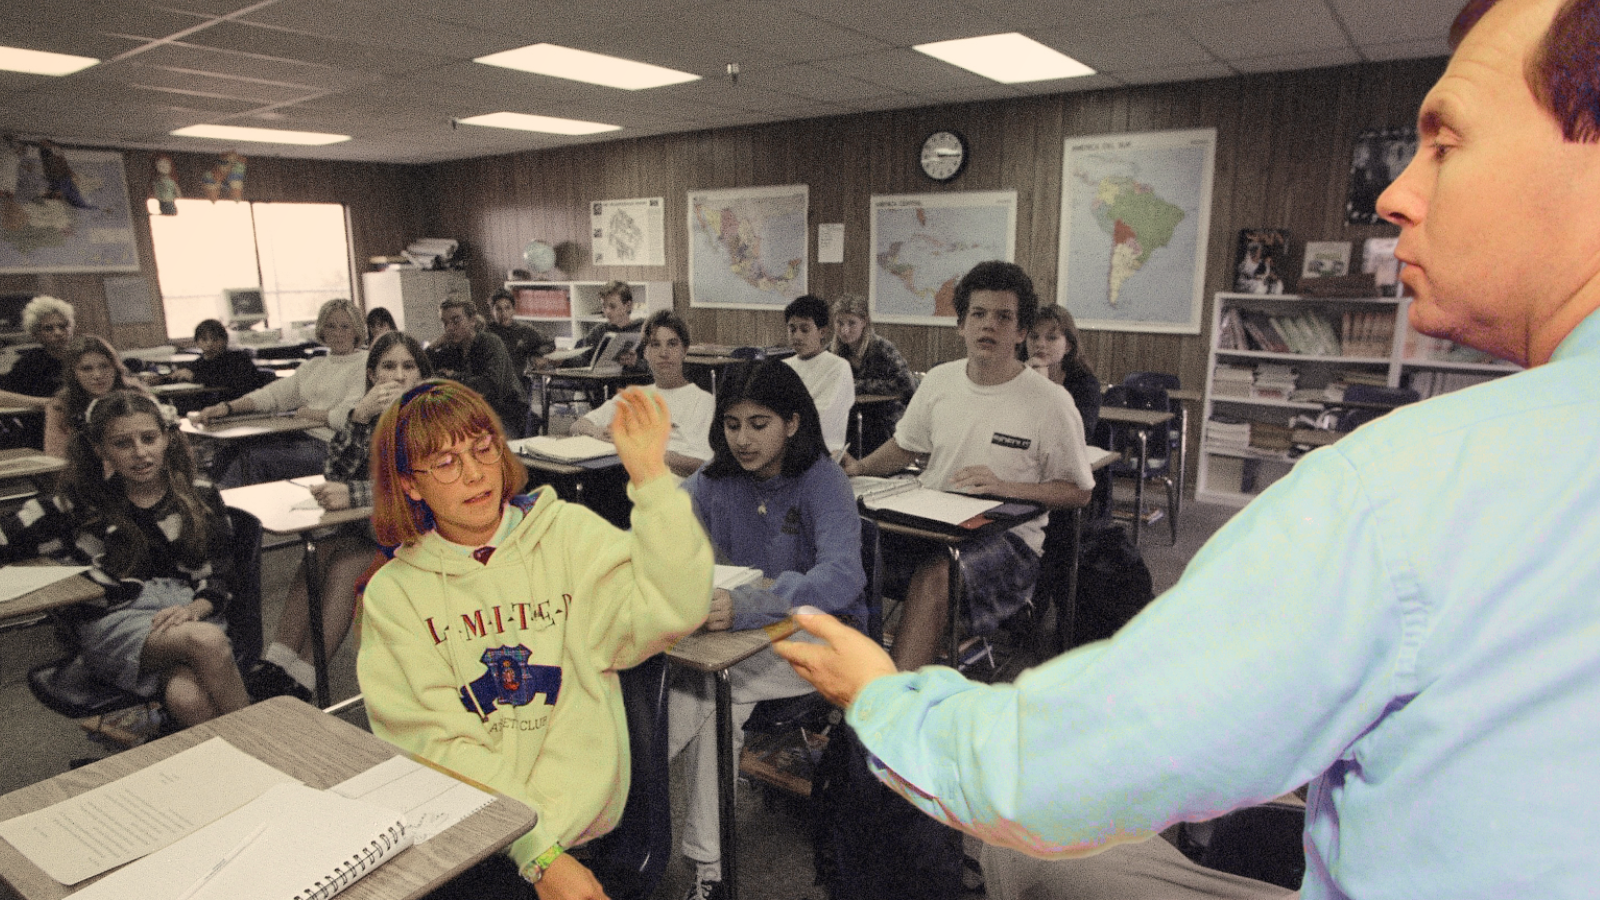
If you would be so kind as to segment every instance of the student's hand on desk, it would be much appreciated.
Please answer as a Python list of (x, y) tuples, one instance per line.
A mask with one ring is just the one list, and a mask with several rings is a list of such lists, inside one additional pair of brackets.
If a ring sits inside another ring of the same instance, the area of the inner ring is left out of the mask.
[(295, 411), (295, 416), (299, 418), (306, 419), (320, 423), (326, 424), (329, 420), (329, 410), (313, 408), (301, 407)]
[(379, 416), (402, 392), (400, 385), (392, 381), (386, 381), (375, 385), (356, 403), (351, 412), (351, 418), (363, 423), (371, 422)]
[(733, 618), (732, 613), (732, 601), (731, 594), (727, 589), (714, 589), (705, 626), (708, 631), (724, 631), (731, 628)]
[(591, 871), (569, 854), (563, 853), (554, 860), (534, 887), (539, 900), (608, 900), (605, 891)]
[(948, 485), (948, 490), (979, 494), (998, 494), (1005, 483), (1001, 480), (986, 466), (965, 466), (953, 474)]
[(154, 385), (160, 383), (162, 376), (158, 373), (154, 371), (141, 371), (136, 376), (140, 382), (147, 385)]
[(774, 651), (790, 663), (797, 673), (837, 706), (848, 707), (862, 688), (876, 678), (897, 673), (895, 665), (883, 648), (865, 635), (825, 613), (803, 614), (797, 612), (794, 618), (803, 630), (826, 641), (820, 644), (783, 640), (773, 644)]
[(193, 414), (195, 419), (202, 424), (207, 423), (211, 421), (228, 415), (228, 408), (226, 404), (219, 403), (204, 408)]
[(193, 371), (186, 368), (177, 368), (171, 372), (168, 380), (176, 382), (190, 382), (194, 381), (194, 375)]
[(633, 483), (642, 485), (668, 472), (665, 460), (665, 452), (670, 434), (671, 416), (659, 395), (647, 392), (637, 387), (623, 389), (617, 396), (617, 408), (611, 429), (618, 454)]
[(322, 508), (329, 511), (345, 510), (351, 508), (350, 490), (348, 484), (336, 482), (325, 482), (309, 487), (310, 491)]
[(203, 600), (197, 600), (188, 604), (168, 607), (158, 611), (152, 618), (150, 631), (152, 635), (162, 633), (175, 626), (190, 622), (199, 621), (211, 612), (212, 608), (210, 602)]

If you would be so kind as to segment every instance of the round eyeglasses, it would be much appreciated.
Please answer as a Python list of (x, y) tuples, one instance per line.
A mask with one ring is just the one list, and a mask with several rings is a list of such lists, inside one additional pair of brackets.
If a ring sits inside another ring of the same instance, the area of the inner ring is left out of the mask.
[[(430, 474), (439, 484), (449, 484), (458, 481), (462, 476), (464, 469), (464, 455), (448, 451), (436, 456), (434, 465), (426, 467), (416, 467), (409, 470), (413, 475), (425, 473)], [(501, 461), (503, 453), (500, 442), (492, 436), (485, 436), (471, 446), (469, 451), (474, 460), (480, 465), (486, 467), (496, 465)]]

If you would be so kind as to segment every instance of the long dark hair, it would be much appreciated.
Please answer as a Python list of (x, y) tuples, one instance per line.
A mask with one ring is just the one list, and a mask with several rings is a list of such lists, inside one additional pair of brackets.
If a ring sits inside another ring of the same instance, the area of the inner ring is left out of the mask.
[(389, 331), (380, 336), (371, 346), (366, 364), (366, 386), (370, 390), (375, 383), (375, 374), (383, 356), (387, 354), (395, 344), (403, 344), (418, 366), (421, 380), (432, 377), (432, 364), (418, 341), (405, 333), (397, 331)]
[(96, 450), (103, 445), (106, 431), (117, 418), (148, 413), (166, 433), (169, 442), (162, 463), (168, 490), (181, 519), (179, 538), (176, 543), (180, 564), (197, 568), (206, 558), (209, 538), (206, 507), (195, 488), (196, 474), (193, 457), (172, 409), (159, 404), (147, 393), (117, 389), (91, 403), (85, 424), (71, 444), (61, 493), (71, 502), (82, 528), (110, 535), (101, 568), (118, 579), (148, 567), (151, 549), (143, 530), (131, 518), (132, 505), (120, 476), (105, 477), (105, 464)]
[(703, 470), (706, 476), (715, 478), (748, 474), (731, 452), (722, 421), (731, 408), (744, 400), (770, 409), (786, 423), (795, 416), (799, 415), (799, 426), (795, 434), (786, 440), (781, 472), (791, 477), (801, 475), (827, 453), (816, 407), (800, 376), (789, 366), (780, 360), (767, 360), (762, 362), (737, 364), (729, 368), (719, 381), (716, 408), (708, 437), (715, 456)]
[[(1067, 340), (1068, 348), (1062, 360), (1062, 367), (1065, 378), (1069, 381), (1086, 375), (1091, 377), (1095, 374), (1082, 352), (1080, 333), (1070, 312), (1065, 308), (1054, 304), (1039, 307), (1032, 327), (1028, 331), (1044, 327), (1051, 322), (1059, 326)], [(1019, 346), (1018, 355), (1025, 362), (1028, 358), (1026, 341)]]
[(95, 398), (83, 389), (75, 373), (76, 366), (83, 357), (92, 354), (103, 356), (109, 360), (115, 372), (115, 381), (112, 390), (130, 390), (145, 393), (143, 386), (129, 377), (128, 371), (115, 350), (105, 339), (92, 335), (76, 336), (70, 341), (63, 363), (63, 387), (57, 396), (62, 399), (69, 422), (75, 427), (82, 423), (84, 414), (90, 404)]

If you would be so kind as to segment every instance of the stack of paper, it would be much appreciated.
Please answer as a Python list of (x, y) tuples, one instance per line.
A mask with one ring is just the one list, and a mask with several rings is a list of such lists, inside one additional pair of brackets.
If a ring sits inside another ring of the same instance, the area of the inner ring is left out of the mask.
[(509, 446), (515, 453), (561, 462), (577, 462), (617, 454), (614, 444), (586, 435), (578, 435), (564, 438), (545, 436), (531, 437), (510, 442)]

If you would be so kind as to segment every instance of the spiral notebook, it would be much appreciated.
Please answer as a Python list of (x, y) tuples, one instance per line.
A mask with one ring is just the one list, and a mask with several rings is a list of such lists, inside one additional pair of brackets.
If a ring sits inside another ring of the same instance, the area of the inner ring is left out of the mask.
[(295, 783), (274, 785), (255, 800), (192, 834), (115, 872), (73, 894), (74, 900), (170, 900), (181, 896), (194, 900), (327, 900), (412, 844), (404, 813)]

